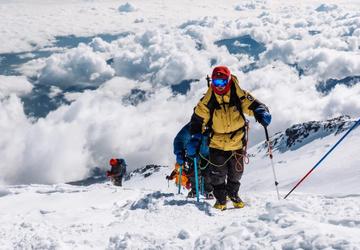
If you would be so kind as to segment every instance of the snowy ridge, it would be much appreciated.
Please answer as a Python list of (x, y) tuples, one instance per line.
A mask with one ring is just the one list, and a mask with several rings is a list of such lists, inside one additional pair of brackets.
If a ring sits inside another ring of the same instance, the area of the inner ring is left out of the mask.
[[(324, 121), (313, 121), (294, 125), (282, 132), (275, 134), (271, 139), (274, 150), (273, 152), (274, 158), (273, 160), (279, 182), (279, 187), (283, 192), (287, 192), (317, 163), (354, 123), (355, 121), (346, 116), (336, 118)], [(360, 189), (358, 184), (359, 168), (358, 148), (353, 145), (359, 145), (360, 141), (360, 128), (355, 128), (317, 168), (315, 172), (295, 191), (324, 194), (360, 194)], [(270, 160), (267, 154), (267, 146), (265, 142), (261, 142), (248, 150), (250, 163), (245, 166), (245, 176), (243, 177), (244, 191), (264, 191), (274, 188)]]
[(160, 171), (160, 168), (163, 168), (167, 166), (163, 166), (151, 164), (150, 165), (146, 165), (146, 166), (135, 170), (130, 172), (130, 173), (126, 175), (125, 180), (128, 180), (135, 177), (139, 178), (141, 177), (146, 178), (155, 173)]
[[(340, 116), (335, 118), (322, 121), (312, 121), (296, 124), (287, 129), (283, 132), (276, 133), (271, 139), (272, 146), (274, 150), (278, 150), (281, 154), (289, 150), (295, 150), (317, 139), (320, 139), (333, 134), (335, 136), (343, 132), (351, 127), (356, 121), (348, 116)], [(268, 146), (264, 143), (259, 146), (258, 150), (261, 151)]]

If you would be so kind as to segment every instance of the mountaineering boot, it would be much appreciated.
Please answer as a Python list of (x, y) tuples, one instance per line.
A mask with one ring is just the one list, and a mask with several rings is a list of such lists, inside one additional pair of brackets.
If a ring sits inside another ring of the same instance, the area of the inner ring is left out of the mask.
[(224, 204), (222, 204), (218, 201), (217, 200), (213, 207), (216, 209), (222, 210), (220, 211), (226, 210), (226, 203)]
[(214, 199), (214, 195), (213, 192), (208, 192), (206, 193), (205, 194), (205, 199), (211, 200), (209, 199)]
[(188, 198), (194, 198), (196, 195), (196, 191), (195, 191), (192, 189), (191, 189), (188, 194), (187, 197)]
[(234, 208), (242, 208), (246, 205), (245, 204), (237, 194), (235, 195), (229, 196), (230, 199), (233, 203)]
[(113, 184), (116, 186), (122, 186), (122, 178), (116, 177), (114, 177), (113, 180)]

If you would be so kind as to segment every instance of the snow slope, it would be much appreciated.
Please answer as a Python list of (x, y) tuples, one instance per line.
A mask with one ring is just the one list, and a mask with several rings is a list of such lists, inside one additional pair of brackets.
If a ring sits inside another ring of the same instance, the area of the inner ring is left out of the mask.
[[(86, 186), (79, 186), (66, 184), (48, 185), (28, 185), (8, 186), (0, 190), (0, 249), (360, 249), (360, 189), (354, 180), (359, 176), (357, 167), (358, 163), (353, 145), (359, 145), (360, 131), (357, 127), (330, 157), (317, 169), (299, 189), (286, 200), (277, 200), (273, 184), (272, 173), (262, 144), (255, 146), (248, 151), (253, 155), (242, 179), (241, 195), (247, 206), (242, 209), (231, 209), (231, 203), (228, 210), (221, 212), (212, 208), (214, 201), (186, 199), (187, 190), (182, 190), (182, 194), (178, 195), (176, 185), (166, 182), (165, 177), (173, 168), (151, 166), (133, 173), (128, 180), (124, 182), (124, 187), (116, 187), (105, 181)], [(274, 155), (282, 197), (293, 186), (295, 181), (307, 171), (345, 132), (335, 133), (339, 127), (346, 127), (354, 123), (345, 117), (339, 119), (315, 123), (326, 126), (334, 124), (332, 132), (326, 136), (320, 128), (318, 137), (314, 131), (310, 134), (314, 140), (306, 140), (300, 135), (296, 150), (275, 151)], [(308, 124), (291, 127), (302, 130)]]
[(229, 209), (223, 212), (216, 211), (211, 207), (213, 202), (203, 201), (197, 203), (193, 200), (186, 200), (184, 195), (175, 195), (176, 187), (167, 188), (164, 184), (163, 171), (152, 177), (157, 179), (157, 190), (151, 190), (146, 187), (142, 189), (143, 182), (130, 183), (138, 188), (130, 188), (126, 182), (125, 187), (113, 187), (109, 183), (97, 184), (87, 187), (79, 187), (67, 185), (55, 185), (51, 186), (41, 185), (17, 186), (9, 188), (10, 193), (0, 199), (1, 212), (0, 241), (1, 249), (250, 249), (360, 249), (360, 224), (359, 217), (360, 195), (328, 196), (309, 194), (297, 194), (288, 200), (277, 201), (272, 192), (253, 192), (242, 196), (247, 205), (244, 209)]

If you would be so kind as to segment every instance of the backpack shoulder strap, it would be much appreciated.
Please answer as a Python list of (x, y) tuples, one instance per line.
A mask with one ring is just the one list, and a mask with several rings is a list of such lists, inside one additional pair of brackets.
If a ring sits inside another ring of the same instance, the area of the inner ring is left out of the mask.
[(239, 112), (245, 121), (246, 121), (242, 108), (242, 100), (246, 99), (245, 98), (245, 96), (239, 96), (238, 93), (237, 88), (240, 88), (238, 84), (238, 81), (236, 76), (232, 75), (233, 84), (231, 85), (230, 100), (230, 106), (236, 106), (236, 108)]
[(221, 108), (220, 105), (216, 99), (216, 97), (213, 91), (212, 90), (210, 99), (206, 106), (208, 107), (210, 116), (207, 124), (206, 125), (206, 130), (209, 134), (211, 138), (212, 136), (212, 120), (215, 109), (219, 109)]
[[(242, 109), (242, 101), (246, 98), (243, 94), (243, 96), (239, 96), (238, 89), (240, 89), (240, 86), (238, 85), (238, 81), (236, 76), (232, 75), (233, 83), (231, 87), (230, 100), (230, 104), (234, 105), (241, 115), (245, 122), (245, 126), (239, 129), (244, 131), (244, 136), (242, 141), (243, 145), (247, 145), (247, 135), (248, 121), (246, 118)], [(239, 131), (234, 131), (234, 132), (231, 136), (231, 138), (235, 136), (235, 134)]]

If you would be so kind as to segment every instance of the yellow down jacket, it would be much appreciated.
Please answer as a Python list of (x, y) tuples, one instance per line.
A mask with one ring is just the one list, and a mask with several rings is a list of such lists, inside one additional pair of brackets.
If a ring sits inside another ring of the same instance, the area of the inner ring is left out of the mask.
[[(197, 124), (199, 128), (192, 128), (192, 133), (203, 132), (207, 126), (210, 126), (211, 131), (209, 147), (219, 149), (225, 151), (231, 151), (241, 149), (244, 147), (245, 126), (246, 124), (244, 113), (250, 116), (254, 116), (253, 110), (261, 104), (248, 92), (240, 88), (237, 78), (233, 75), (231, 77), (232, 85), (229, 91), (223, 95), (216, 94), (210, 86), (204, 97), (199, 102), (195, 108), (191, 126), (196, 126)], [(239, 97), (240, 103), (237, 99), (238, 104), (236, 106), (234, 99)], [(211, 108), (213, 104), (214, 102), (217, 104), (215, 108)], [(236, 95), (232, 94), (232, 91), (236, 91)], [(242, 111), (239, 111), (240, 106)], [(215, 102), (214, 98), (216, 98), (216, 102)]]

